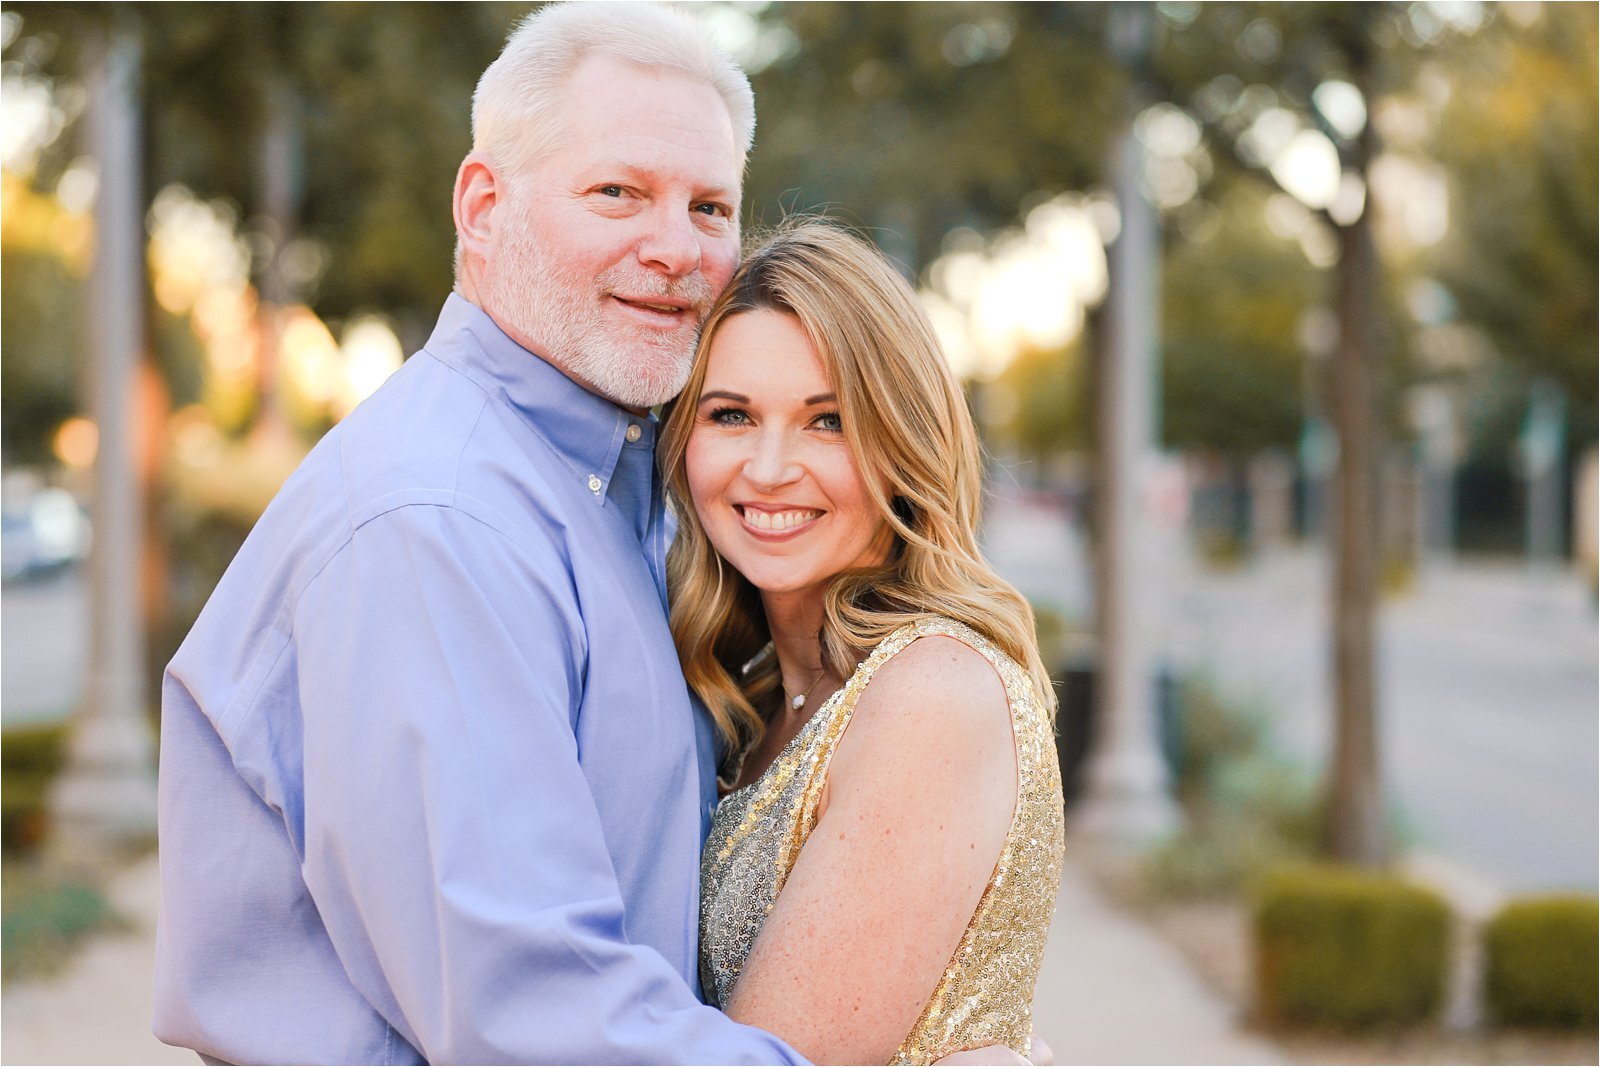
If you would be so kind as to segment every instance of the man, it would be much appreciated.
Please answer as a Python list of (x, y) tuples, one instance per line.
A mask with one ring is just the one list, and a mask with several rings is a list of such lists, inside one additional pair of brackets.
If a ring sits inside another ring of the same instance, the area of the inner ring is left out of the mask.
[(702, 1005), (697, 998), (697, 855), (715, 794), (711, 730), (690, 703), (666, 624), (664, 525), (648, 407), (675, 395), (686, 377), (698, 323), (736, 265), (741, 175), (755, 120), (747, 80), (685, 17), (651, 6), (574, 4), (548, 7), (524, 23), (480, 82), (473, 106), (474, 147), (459, 170), (453, 205), (459, 238), (457, 285), (426, 348), (319, 444), (265, 512), (166, 673), (163, 703), (161, 798), (163, 913), (158, 936), (155, 1031), (161, 1039), (228, 1062), (800, 1062), (785, 1044)]

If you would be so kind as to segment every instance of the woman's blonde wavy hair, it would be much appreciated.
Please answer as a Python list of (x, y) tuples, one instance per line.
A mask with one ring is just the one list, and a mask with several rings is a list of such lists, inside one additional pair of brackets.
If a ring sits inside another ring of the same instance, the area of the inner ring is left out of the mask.
[(724, 321), (746, 312), (766, 308), (795, 316), (818, 354), (839, 401), (844, 434), (862, 479), (896, 537), (888, 560), (880, 566), (841, 573), (827, 589), (821, 646), (825, 664), (846, 678), (861, 657), (900, 626), (933, 614), (957, 620), (987, 636), (1029, 672), (1049, 713), (1054, 714), (1055, 695), (1038, 653), (1030, 605), (982, 558), (976, 538), (981, 506), (981, 461), (977, 435), (961, 389), (942, 356), (932, 328), (914, 293), (885, 257), (865, 241), (820, 220), (806, 219), (784, 225), (750, 252), (704, 323), (691, 376), (665, 420), (659, 457), (680, 523), (668, 560), (672, 631), (687, 681), (706, 705), (724, 742), (724, 772), (736, 767), (782, 699), (776, 656), (762, 654), (771, 640), (758, 591), (716, 553), (690, 501), (685, 456), (712, 343)]

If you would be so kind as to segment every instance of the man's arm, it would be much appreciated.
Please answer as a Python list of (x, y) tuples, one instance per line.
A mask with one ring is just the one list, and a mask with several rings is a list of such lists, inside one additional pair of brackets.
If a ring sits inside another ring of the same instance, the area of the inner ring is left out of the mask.
[(308, 588), (294, 612), (305, 735), (305, 878), (349, 976), (369, 1002), (431, 1062), (804, 1062), (781, 1042), (702, 1005), (664, 957), (625, 938), (623, 907), (597, 813), (578, 759), (571, 715), (583, 682), (582, 631), (564, 569), (549, 549), (520, 543), (456, 509), (413, 505), (368, 521)]

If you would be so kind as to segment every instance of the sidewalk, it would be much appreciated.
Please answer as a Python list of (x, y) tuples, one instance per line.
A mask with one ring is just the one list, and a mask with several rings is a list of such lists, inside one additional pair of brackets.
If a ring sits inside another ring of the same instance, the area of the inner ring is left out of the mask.
[[(1059, 1064), (1266, 1064), (1286, 1062), (1282, 1053), (1264, 1040), (1240, 1032), (1230, 1006), (1204, 987), (1178, 952), (1137, 921), (1112, 906), (1069, 859), (1035, 1003), (1035, 1031), (1052, 1046)], [(160, 1044), (150, 1033), (150, 985), (159, 894), (156, 861), (152, 857), (124, 871), (111, 885), (111, 900), (132, 925), (129, 931), (104, 935), (84, 949), (67, 971), (51, 980), (10, 984), (0, 1005), (0, 1062), (7, 1064), (195, 1065), (194, 1054)]]
[(1265, 1039), (1242, 1031), (1234, 1007), (1205, 985), (1179, 951), (1138, 920), (1109, 901), (1071, 857), (1072, 839), (1069, 833), (1067, 864), (1034, 1004), (1035, 1033), (1051, 1046), (1060, 1065), (1221, 1064), (1287, 1064), (1287, 1055)]

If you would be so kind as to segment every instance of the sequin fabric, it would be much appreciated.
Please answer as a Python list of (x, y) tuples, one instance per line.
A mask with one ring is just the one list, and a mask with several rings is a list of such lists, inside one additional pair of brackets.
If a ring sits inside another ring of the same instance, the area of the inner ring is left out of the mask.
[(1004, 682), (1012, 718), (1018, 769), (1018, 793), (1013, 819), (993, 873), (957, 949), (892, 1064), (927, 1064), (954, 1051), (1003, 1044), (1026, 1056), (1032, 1034), (1031, 1003), (1062, 872), (1063, 802), (1053, 731), (1031, 679), (1007, 654), (968, 626), (934, 616), (904, 626), (885, 639), (802, 728), (758, 780), (722, 799), (702, 858), (701, 973), (705, 993), (717, 1004), (726, 1004), (766, 918), (815, 823), (829, 761), (861, 695), (881, 665), (920, 637), (939, 635), (957, 638), (987, 658)]

